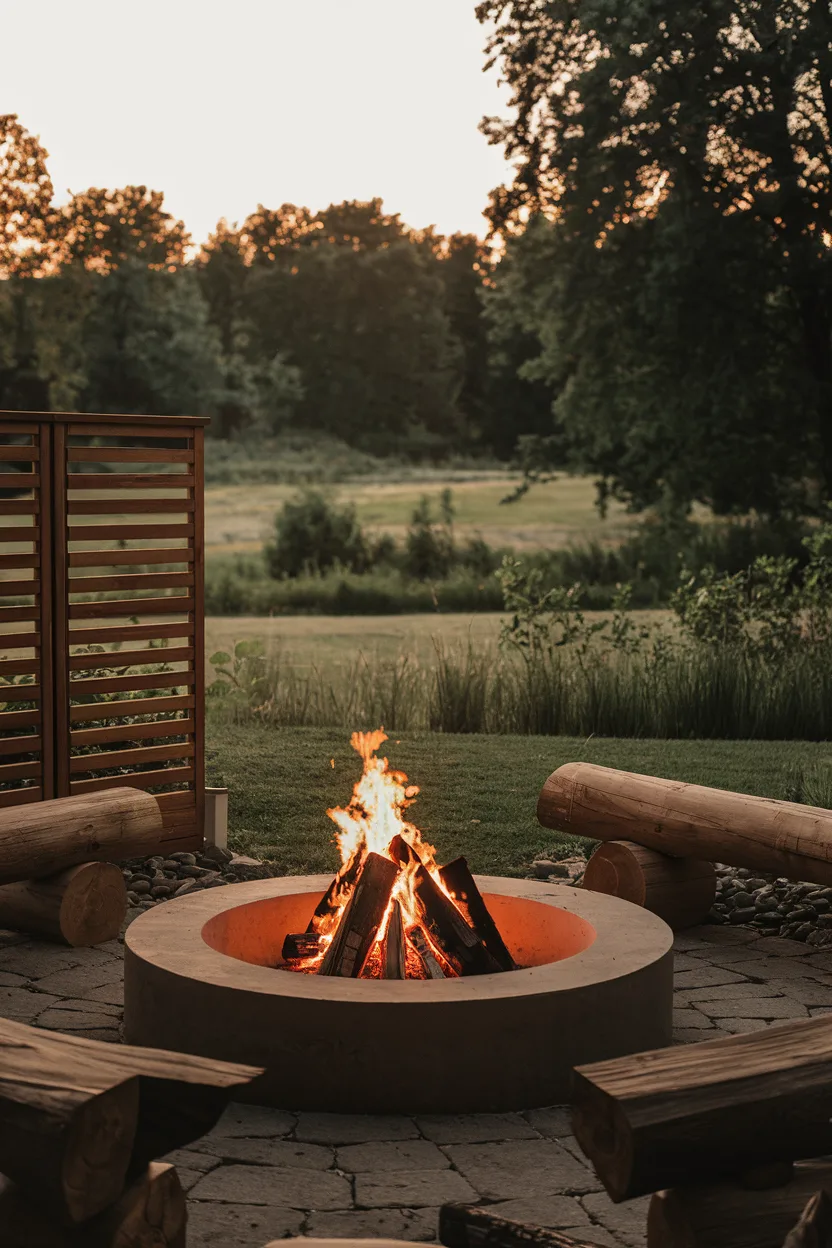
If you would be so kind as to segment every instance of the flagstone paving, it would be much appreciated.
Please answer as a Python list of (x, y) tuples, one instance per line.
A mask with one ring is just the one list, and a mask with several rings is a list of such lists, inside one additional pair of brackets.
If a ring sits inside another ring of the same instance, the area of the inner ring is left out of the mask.
[[(188, 1248), (260, 1248), (271, 1239), (298, 1235), (435, 1241), (438, 1207), (448, 1200), (487, 1204), (506, 1216), (570, 1232), (590, 1244), (643, 1248), (647, 1199), (612, 1205), (572, 1136), (567, 1108), (543, 1107), (522, 1113), (404, 1117), (300, 1113), (241, 1105), (231, 1106), (211, 1134), (172, 1155), (189, 1200)], [(683, 1043), (751, 1031), (832, 1010), (832, 952), (738, 926), (706, 927), (680, 933), (675, 942), (674, 1042)], [(116, 1043), (121, 1039), (122, 945), (118, 940), (93, 949), (69, 950), (0, 931), (0, 1017)]]

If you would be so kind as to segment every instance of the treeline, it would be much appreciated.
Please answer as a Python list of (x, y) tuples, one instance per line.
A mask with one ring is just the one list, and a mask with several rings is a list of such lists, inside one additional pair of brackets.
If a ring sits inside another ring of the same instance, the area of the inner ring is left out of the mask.
[(490, 338), (487, 294), (498, 268), (485, 245), (473, 235), (441, 236), (431, 229), (412, 231), (377, 200), (336, 204), (318, 212), (288, 203), (272, 210), (261, 206), (238, 227), (221, 222), (203, 247), (195, 250), (183, 224), (166, 211), (162, 194), (137, 185), (112, 191), (90, 188), (56, 210), (44, 150), (13, 116), (0, 117), (0, 403), (4, 408), (208, 414), (215, 436), (234, 438), (298, 429), (328, 433), (364, 450), (439, 457), (462, 448), (507, 455), (522, 432), (545, 432), (550, 420), (548, 390), (518, 380), (513, 354), (523, 351), (523, 333), (495, 347)]

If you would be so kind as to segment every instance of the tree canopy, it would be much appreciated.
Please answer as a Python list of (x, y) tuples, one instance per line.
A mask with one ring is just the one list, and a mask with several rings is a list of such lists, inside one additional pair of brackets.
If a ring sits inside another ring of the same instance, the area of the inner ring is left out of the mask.
[(537, 334), (538, 353), (525, 372), (548, 382), (555, 390), (553, 448), (568, 461), (599, 473), (605, 486), (639, 507), (667, 496), (684, 506), (697, 498), (721, 508), (809, 506), (813, 490), (832, 498), (832, 16), (823, 0), (719, 0), (673, 8), (652, 0), (484, 0), (477, 15), (494, 24), (488, 51), (512, 90), (512, 117), (485, 119), (484, 129), (514, 163), (514, 179), (491, 194), (491, 219), (516, 253), (513, 300), (503, 297), (502, 320)]

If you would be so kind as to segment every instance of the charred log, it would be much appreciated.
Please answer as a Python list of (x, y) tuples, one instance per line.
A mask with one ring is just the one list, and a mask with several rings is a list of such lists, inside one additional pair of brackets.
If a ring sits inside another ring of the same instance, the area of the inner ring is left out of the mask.
[(395, 862), (371, 852), (366, 859), (335, 934), (324, 956), (319, 973), (325, 975), (358, 978), (363, 970), (382, 923), (399, 870)]
[(440, 877), (448, 890), (482, 940), (487, 950), (504, 971), (516, 969), (516, 965), (489, 911), (464, 857), (460, 857), (440, 869)]
[(285, 937), (282, 949), (282, 956), (284, 960), (289, 961), (316, 957), (320, 951), (321, 938), (317, 933), (311, 932), (290, 934)]

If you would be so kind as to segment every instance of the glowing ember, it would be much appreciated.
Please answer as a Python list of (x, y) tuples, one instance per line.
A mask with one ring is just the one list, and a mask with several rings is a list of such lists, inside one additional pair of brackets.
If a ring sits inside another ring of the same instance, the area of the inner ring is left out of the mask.
[[(435, 848), (424, 840), (418, 828), (404, 816), (420, 790), (376, 753), (388, 736), (381, 729), (370, 733), (353, 733), (351, 743), (363, 760), (363, 770), (348, 805), (326, 811), (337, 827), (335, 838), (342, 862), (331, 886), (318, 907), (306, 933), (287, 937), (284, 948), (287, 970), (368, 978), (418, 978), (445, 977), (510, 969), (514, 966), (463, 859), (442, 870), (460, 873), (465, 883), (456, 894), (449, 889), (435, 861)], [(479, 931), (471, 912), (474, 893), (480, 914)]]

